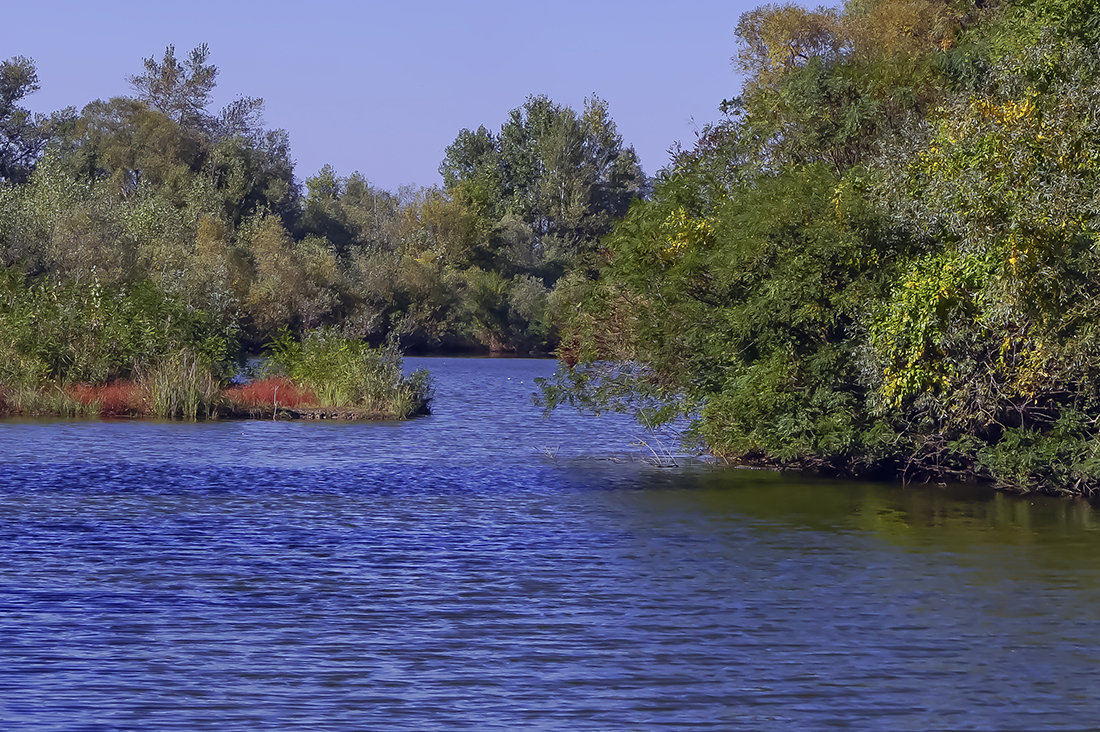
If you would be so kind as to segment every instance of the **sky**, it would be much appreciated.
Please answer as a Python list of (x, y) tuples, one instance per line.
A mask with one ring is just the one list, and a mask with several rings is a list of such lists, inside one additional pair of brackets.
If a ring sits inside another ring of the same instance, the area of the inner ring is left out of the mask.
[(737, 93), (740, 83), (730, 59), (736, 52), (734, 28), (741, 13), (760, 3), (749, 0), (681, 0), (673, 3), (644, 0), (557, 0), (545, 3), (498, 0), (251, 2), (196, 0), (180, 3), (121, 0), (92, 3), (38, 0), (4, 8), (0, 60), (23, 54), (36, 61), (41, 89), (23, 103), (42, 112), (132, 93), (126, 78), (141, 71), (143, 57), (161, 57), (171, 43), (180, 58), (205, 41), (220, 72), (215, 98), (219, 107), (239, 96), (264, 97), (266, 126), (288, 130), (299, 180), (329, 163), (343, 176), (359, 170), (373, 184), (393, 191), (403, 185), (436, 185), (444, 150), (462, 128), (499, 130), (509, 111), (537, 93), (579, 110), (592, 93), (604, 99), (626, 143), (634, 146), (648, 175), (667, 163), (669, 147), (678, 141), (690, 146), (699, 127), (718, 118), (717, 104)]

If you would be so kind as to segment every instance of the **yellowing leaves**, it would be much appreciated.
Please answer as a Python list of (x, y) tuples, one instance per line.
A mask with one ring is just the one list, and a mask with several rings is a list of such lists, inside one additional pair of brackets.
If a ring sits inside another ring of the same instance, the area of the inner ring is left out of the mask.
[(1033, 99), (1030, 96), (1022, 100), (1010, 100), (999, 105), (987, 99), (980, 100), (976, 104), (977, 111), (986, 118), (994, 121), (1003, 126), (1014, 126), (1030, 120), (1036, 117), (1037, 109)]
[(900, 282), (885, 310), (871, 327), (871, 343), (883, 362), (881, 396), (886, 404), (897, 407), (922, 393), (941, 392), (950, 387), (952, 363), (946, 353), (958, 323), (978, 317), (975, 293), (989, 274), (992, 263), (956, 252), (919, 260)]
[(661, 240), (665, 244), (660, 253), (661, 261), (671, 261), (679, 257), (686, 251), (710, 243), (714, 235), (713, 227), (708, 220), (690, 215), (685, 207), (681, 206), (674, 209), (663, 221), (660, 228)]

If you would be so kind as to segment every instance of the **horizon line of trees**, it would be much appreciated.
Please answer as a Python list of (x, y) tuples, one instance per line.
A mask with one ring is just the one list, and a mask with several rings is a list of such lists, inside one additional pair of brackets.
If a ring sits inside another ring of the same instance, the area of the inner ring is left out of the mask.
[(1100, 149), (1100, 0), (848, 0), (842, 7), (809, 9), (792, 3), (764, 5), (740, 17), (736, 63), (747, 77), (739, 95), (721, 103), (724, 114), (649, 184), (599, 98), (578, 111), (532, 96), (495, 129), (460, 130), (440, 165), (443, 187), (393, 194), (326, 167), (297, 188), (285, 133), (263, 129), (259, 99), (211, 112), (208, 101), (217, 75), (203, 46), (180, 62), (171, 48), (131, 80), (136, 96), (95, 102), (79, 112), (31, 116), (18, 102), (38, 81), (26, 58), (0, 64), (0, 384), (13, 379), (112, 380), (181, 342), (221, 363), (286, 331), (300, 336), (329, 325), (343, 337), (422, 348), (465, 347), (526, 351), (553, 348), (567, 366), (544, 390), (545, 403), (634, 411), (647, 426), (685, 414), (705, 447), (734, 461), (847, 475), (990, 480), (1010, 489), (1086, 494), (1100, 490)]
[(224, 364), (289, 332), (299, 337), (327, 326), (348, 339), (398, 343), (406, 349), (549, 352), (556, 346), (558, 310), (575, 306), (574, 282), (599, 266), (599, 241), (647, 185), (636, 155), (621, 139), (604, 101), (592, 96), (580, 111), (532, 95), (493, 132), (460, 130), (440, 166), (444, 185), (391, 192), (374, 187), (359, 173), (341, 177), (329, 164), (298, 184), (286, 132), (264, 127), (262, 98), (243, 97), (218, 110), (211, 106), (219, 72), (204, 44), (182, 57), (169, 45), (162, 56), (144, 59), (140, 72), (128, 78), (134, 93), (48, 114), (31, 114), (22, 101), (40, 85), (33, 60), (19, 56), (0, 62), (0, 365), (0, 384), (6, 379), (109, 380), (126, 376), (172, 344), (185, 344)]

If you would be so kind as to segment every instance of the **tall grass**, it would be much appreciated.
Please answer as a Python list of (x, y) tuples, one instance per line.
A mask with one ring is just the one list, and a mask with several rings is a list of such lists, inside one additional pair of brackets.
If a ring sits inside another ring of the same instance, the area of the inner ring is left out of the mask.
[(58, 385), (49, 380), (49, 368), (39, 360), (19, 353), (14, 348), (0, 348), (0, 415), (8, 414), (28, 416), (49, 415), (66, 417), (87, 416), (95, 414), (95, 409), (79, 401)]
[(0, 387), (0, 415), (79, 417), (91, 417), (99, 415), (99, 407), (95, 404), (84, 403), (59, 386), (52, 384), (40, 386), (7, 384)]
[(140, 371), (139, 380), (147, 395), (148, 408), (155, 417), (196, 421), (201, 417), (215, 417), (220, 390), (220, 383), (209, 366), (192, 350), (182, 349), (172, 353), (152, 366)]
[(421, 370), (408, 377), (404, 376), (400, 351), (394, 343), (375, 349), (359, 340), (344, 337), (332, 329), (324, 328), (312, 332), (300, 341), (285, 333), (268, 345), (271, 367), (314, 395), (320, 406), (353, 408), (379, 416), (404, 418), (427, 411), (431, 396), (431, 386), (428, 372)]

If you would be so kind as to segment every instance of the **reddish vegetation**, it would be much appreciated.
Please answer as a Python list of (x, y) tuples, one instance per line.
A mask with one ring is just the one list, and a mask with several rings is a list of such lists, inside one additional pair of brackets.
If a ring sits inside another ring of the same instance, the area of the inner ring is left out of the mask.
[(142, 413), (144, 409), (144, 394), (141, 388), (137, 385), (127, 381), (117, 381), (112, 383), (96, 385), (86, 384), (78, 384), (70, 388), (70, 397), (84, 405), (98, 403), (101, 416), (110, 417), (133, 416)]
[[(229, 409), (224, 415), (231, 418), (267, 414), (282, 408), (293, 409), (319, 406), (314, 391), (300, 387), (284, 376), (260, 380), (226, 389), (221, 394), (221, 404)], [(64, 388), (69, 399), (91, 408), (82, 414), (98, 413), (102, 417), (139, 417), (149, 415), (149, 406), (146, 390), (141, 384), (121, 380), (106, 384), (76, 384)], [(0, 416), (7, 416), (11, 414), (10, 406), (5, 399), (4, 389), (0, 386)], [(214, 417), (218, 414), (215, 408)]]
[(272, 406), (277, 402), (278, 406), (291, 408), (316, 405), (316, 396), (311, 390), (301, 388), (288, 379), (281, 377), (276, 377), (255, 381), (244, 385), (232, 387), (224, 392), (225, 398), (230, 402), (241, 406), (254, 407), (263, 407)]

